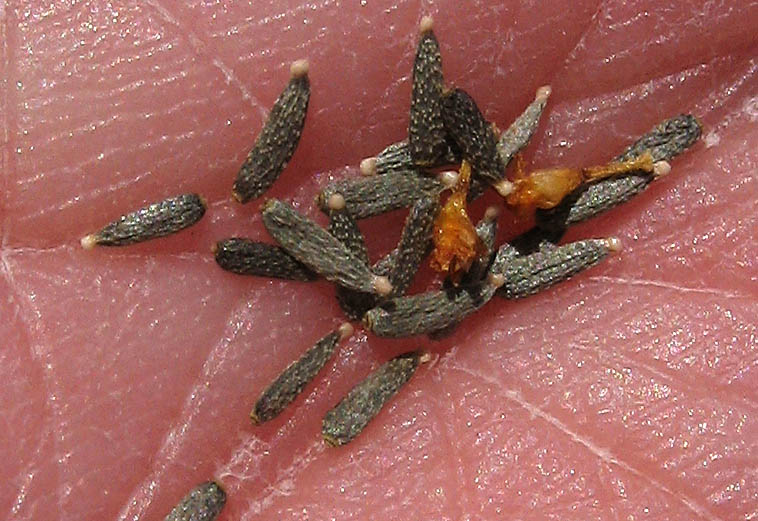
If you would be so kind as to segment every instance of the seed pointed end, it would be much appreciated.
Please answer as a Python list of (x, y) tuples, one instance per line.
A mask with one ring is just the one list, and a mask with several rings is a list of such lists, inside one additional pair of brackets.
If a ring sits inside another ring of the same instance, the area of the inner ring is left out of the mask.
[(494, 184), (493, 183), (493, 188), (504, 198), (511, 194), (513, 192), (514, 186), (511, 182), (506, 179), (504, 179)]
[(452, 171), (444, 171), (438, 174), (438, 179), (446, 189), (453, 189), (458, 183), (460, 177), (458, 172)]
[(485, 211), (484, 216), (484, 220), (488, 222), (493, 222), (498, 219), (500, 213), (500, 209), (495, 206), (489, 206)]
[(663, 177), (669, 174), (671, 170), (671, 165), (666, 161), (660, 161), (653, 164), (653, 173), (656, 179)]
[(505, 282), (505, 276), (502, 274), (490, 273), (487, 278), (488, 283), (492, 286), (498, 288), (502, 286)]
[(345, 322), (339, 326), (337, 331), (339, 336), (339, 340), (342, 341), (351, 336), (354, 332), (354, 328), (349, 322)]
[(362, 160), (360, 164), (360, 170), (362, 175), (367, 176), (377, 175), (377, 160), (375, 157), (371, 157)]
[(346, 205), (346, 202), (343, 195), (339, 193), (335, 193), (330, 195), (327, 201), (327, 205), (330, 210), (335, 211), (340, 211), (344, 209)]
[(434, 23), (432, 16), (427, 15), (422, 18), (419, 27), (420, 34), (423, 34), (432, 31)]
[(97, 237), (93, 234), (89, 234), (80, 240), (81, 247), (86, 250), (90, 250), (94, 248), (97, 244)]
[(300, 59), (293, 62), (290, 67), (290, 73), (292, 78), (299, 78), (307, 75), (309, 71), (309, 63), (307, 59)]
[(387, 296), (391, 293), (393, 289), (392, 285), (387, 277), (383, 276), (374, 276), (372, 283), (375, 293), (381, 296)]
[(612, 253), (616, 253), (621, 251), (623, 247), (621, 240), (617, 237), (610, 237), (605, 239), (608, 250)]
[(535, 95), (535, 101), (546, 102), (550, 96), (552, 92), (552, 87), (549, 85), (545, 85), (538, 88)]

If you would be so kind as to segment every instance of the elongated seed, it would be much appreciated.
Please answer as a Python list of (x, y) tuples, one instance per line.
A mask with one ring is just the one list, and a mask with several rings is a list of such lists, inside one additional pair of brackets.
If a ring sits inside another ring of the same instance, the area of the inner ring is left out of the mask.
[(251, 413), (251, 418), (254, 423), (259, 424), (271, 420), (277, 416), (300, 394), (307, 384), (311, 382), (331, 358), (339, 342), (353, 334), (353, 328), (349, 323), (345, 323), (325, 336), (309, 349), (297, 360), (291, 364), (266, 388), (257, 401)]
[(470, 162), (474, 169), (475, 174), (486, 179), (491, 183), (496, 184), (503, 180), (504, 172), (501, 166), (497, 148), (497, 138), (491, 125), (486, 121), (473, 99), (464, 91), (460, 89), (454, 89), (443, 94), (442, 113), (448, 135), (456, 142), (464, 158)]
[(393, 287), (393, 296), (403, 295), (412, 281), (432, 242), (433, 225), (440, 206), (438, 197), (423, 197), (414, 203), (406, 220), (397, 250), (397, 257), (388, 276), (389, 280)]
[(272, 236), (287, 252), (314, 271), (331, 281), (354, 290), (385, 295), (391, 293), (391, 287), (386, 277), (378, 277), (372, 274), (366, 264), (349, 251), (341, 242), (315, 223), (296, 211), (288, 204), (272, 198), (264, 205), (262, 214), (264, 225)]
[[(381, 175), (392, 172), (404, 172), (413, 171), (415, 166), (411, 157), (408, 139), (391, 144), (384, 149), (375, 157), (370, 157), (361, 161), (360, 168), (362, 174), (366, 176), (376, 175), (377, 174)], [(449, 165), (460, 162), (460, 153), (457, 148), (448, 138), (447, 143), (447, 148), (443, 155), (437, 158), (437, 161), (428, 167), (439, 167)]]
[(165, 516), (164, 521), (213, 521), (221, 511), (226, 501), (226, 494), (222, 488), (216, 482), (210, 481), (201, 484), (191, 490), (174, 508), (169, 514)]
[(331, 410), (325, 415), (322, 425), (322, 434), (325, 440), (329, 445), (336, 446), (344, 445), (354, 439), (379, 412), (384, 406), (413, 375), (421, 363), (425, 363), (430, 358), (424, 352), (414, 351), (400, 355), (385, 363), (373, 372), (357, 385)]
[[(346, 207), (345, 201), (341, 194), (335, 193), (329, 198), (327, 205), (329, 209), (329, 233), (342, 242), (348, 250), (363, 262), (368, 264), (369, 260), (364, 238), (355, 220)], [(336, 290), (337, 301), (344, 313), (352, 320), (359, 320), (367, 310), (375, 306), (377, 301), (375, 295), (363, 292), (359, 292), (343, 286), (337, 285)]]
[(298, 144), (304, 125), (310, 93), (310, 86), (308, 76), (308, 61), (298, 60), (292, 64), (290, 81), (275, 103), (264, 126), (241, 168), (233, 187), (233, 196), (242, 204), (262, 195), (277, 179), (291, 158)]
[(588, 219), (619, 205), (645, 190), (654, 179), (668, 173), (670, 167), (666, 161), (681, 153), (694, 144), (701, 134), (700, 124), (693, 115), (680, 115), (659, 124), (629, 147), (615, 159), (619, 161), (632, 159), (649, 150), (656, 162), (656, 172), (652, 175), (646, 172), (632, 173), (627, 175), (605, 179), (585, 186), (568, 196), (555, 208), (548, 210), (538, 210), (535, 215), (538, 226), (543, 228), (564, 229), (568, 226)]
[(363, 177), (343, 180), (331, 183), (324, 188), (320, 193), (317, 200), (319, 206), (324, 212), (328, 212), (328, 200), (333, 194), (338, 193), (344, 197), (348, 209), (354, 218), (361, 219), (412, 205), (420, 197), (438, 195), (447, 185), (434, 177), (424, 175), (417, 171), (406, 171), (404, 172), (393, 172), (378, 176)]
[(308, 281), (317, 279), (316, 274), (280, 247), (244, 238), (229, 238), (217, 242), (213, 249), (216, 262), (223, 269), (237, 274), (277, 278), (289, 280)]
[(363, 322), (367, 329), (381, 337), (408, 337), (437, 331), (459, 322), (489, 301), (503, 281), (502, 275), (490, 272), (486, 280), (472, 286), (461, 286), (409, 296), (393, 298), (368, 311), (364, 317)]
[(413, 68), (413, 82), (408, 136), (410, 155), (415, 165), (426, 167), (435, 165), (440, 157), (444, 156), (448, 149), (445, 126), (442, 118), (441, 107), (443, 84), (442, 62), (438, 43), (432, 29), (433, 23), (431, 17), (424, 17), (421, 22), (420, 36)]
[(548, 86), (543, 86), (538, 89), (534, 100), (500, 137), (497, 146), (498, 154), (503, 171), (507, 167), (513, 157), (522, 149), (526, 146), (536, 130), (548, 99), (551, 93), (551, 88)]
[(200, 220), (206, 211), (206, 204), (202, 197), (193, 193), (177, 196), (155, 203), (123, 216), (93, 234), (88, 235), (81, 239), (81, 244), (84, 249), (92, 249), (95, 245), (106, 246), (120, 246), (132, 244), (176, 233), (194, 224)]
[(498, 254), (493, 264), (493, 271), (500, 270), (504, 277), (504, 283), (497, 291), (498, 296), (508, 299), (523, 298), (537, 293), (553, 285), (570, 278), (574, 275), (597, 264), (609, 254), (620, 249), (620, 241), (615, 238), (578, 241), (565, 245), (538, 251), (529, 255), (514, 257), (506, 250), (503, 255)]
[(697, 118), (689, 114), (682, 114), (666, 120), (657, 125), (630, 146), (621, 154), (614, 159), (618, 161), (625, 161), (638, 157), (646, 151), (650, 151), (654, 161), (670, 160), (690, 148), (699, 138), (702, 132), (702, 127)]
[(331, 196), (327, 202), (329, 213), (329, 220), (328, 231), (336, 238), (345, 245), (350, 252), (366, 264), (369, 262), (368, 253), (363, 235), (359, 228), (356, 220), (346, 206), (346, 201), (340, 193), (336, 193)]

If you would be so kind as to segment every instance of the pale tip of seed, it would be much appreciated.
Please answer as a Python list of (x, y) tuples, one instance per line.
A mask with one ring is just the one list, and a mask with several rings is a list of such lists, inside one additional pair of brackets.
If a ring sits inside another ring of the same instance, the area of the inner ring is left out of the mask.
[(346, 202), (343, 195), (339, 193), (335, 193), (330, 195), (327, 201), (327, 205), (330, 210), (337, 211), (343, 210), (346, 206)]
[(219, 243), (217, 242), (218, 243), (214, 243), (211, 248), (211, 251), (214, 256), (218, 253), (219, 249)]
[(341, 444), (339, 440), (327, 434), (322, 434), (323, 438), (326, 444), (332, 447), (339, 447)]
[(392, 285), (387, 277), (383, 276), (374, 276), (372, 281), (372, 285), (376, 293), (381, 296), (386, 296), (390, 294), (393, 289)]
[(493, 183), (493, 187), (502, 197), (506, 197), (512, 193), (514, 186), (511, 182), (506, 179), (504, 179), (494, 184)]
[(432, 17), (427, 15), (427, 16), (422, 17), (420, 24), (420, 33), (422, 34), (433, 30), (433, 26), (434, 22)]
[(291, 78), (299, 78), (304, 76), (308, 74), (309, 68), (309, 63), (307, 59), (300, 59), (293, 62), (290, 67)]
[(203, 196), (199, 194), (196, 194), (203, 208), (207, 210), (208, 206), (208, 204), (207, 199)]
[(349, 337), (354, 333), (354, 327), (350, 323), (346, 322), (339, 326), (338, 331), (340, 341), (344, 340)]
[(377, 174), (377, 160), (375, 157), (371, 157), (362, 160), (360, 164), (360, 170), (362, 175), (367, 176), (371, 176)]
[(535, 99), (536, 101), (540, 101), (544, 102), (549, 98), (552, 92), (552, 87), (549, 85), (545, 85), (538, 88), (536, 92)]
[(457, 184), (459, 179), (459, 173), (454, 171), (444, 171), (438, 174), (438, 180), (442, 183), (445, 188), (450, 189), (454, 188)]
[(94, 248), (97, 243), (97, 239), (95, 235), (91, 234), (84, 237), (80, 240), (81, 247), (86, 250), (90, 250)]
[(256, 413), (254, 409), (250, 414), (251, 421), (256, 425), (260, 425), (262, 423)]
[(487, 279), (489, 284), (494, 287), (497, 288), (501, 287), (505, 282), (505, 276), (502, 274), (490, 273)]
[(243, 203), (243, 201), (242, 197), (237, 191), (233, 190), (232, 192), (232, 196), (234, 200), (235, 200), (239, 203)]
[(665, 176), (670, 173), (671, 169), (671, 165), (666, 161), (660, 161), (653, 164), (653, 172), (655, 177), (658, 178)]
[(432, 359), (432, 354), (428, 352), (422, 352), (418, 360), (419, 364), (424, 364), (430, 362)]
[(484, 220), (490, 222), (496, 221), (500, 214), (500, 209), (495, 206), (490, 206), (486, 208), (484, 215)]
[(607, 247), (609, 251), (615, 253), (621, 251), (622, 247), (622, 241), (617, 237), (610, 237), (605, 239)]

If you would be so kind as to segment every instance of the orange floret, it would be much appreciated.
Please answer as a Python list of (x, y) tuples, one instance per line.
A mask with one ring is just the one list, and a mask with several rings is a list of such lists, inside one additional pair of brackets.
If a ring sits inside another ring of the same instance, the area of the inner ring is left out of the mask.
[(464, 273), (468, 271), (474, 261), (483, 254), (485, 247), (478, 235), (467, 213), (466, 202), (471, 176), (471, 168), (468, 162), (464, 160), (461, 166), (459, 180), (453, 192), (439, 212), (434, 225), (434, 247), (430, 263), (433, 269), (439, 272), (448, 274), (453, 283), (457, 285)]
[(557, 168), (538, 170), (525, 174), (523, 160), (520, 154), (517, 158), (515, 178), (513, 182), (513, 190), (506, 198), (506, 203), (521, 213), (527, 212), (535, 208), (548, 209), (555, 207), (568, 195), (581, 185), (614, 176), (629, 173), (635, 171), (654, 172), (654, 166), (651, 154), (647, 152), (637, 158), (623, 162), (612, 162), (605, 165), (589, 167), (580, 169), (572, 168)]

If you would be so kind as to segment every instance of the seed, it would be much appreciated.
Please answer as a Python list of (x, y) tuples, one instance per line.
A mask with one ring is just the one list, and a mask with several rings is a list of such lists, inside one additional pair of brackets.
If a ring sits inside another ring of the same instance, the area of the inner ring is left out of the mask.
[(245, 238), (229, 238), (217, 242), (213, 249), (216, 262), (224, 270), (243, 275), (250, 275), (264, 277), (271, 277), (290, 280), (309, 281), (316, 279), (316, 274), (294, 258), (282, 248), (269, 244), (250, 240)]
[(551, 93), (551, 87), (546, 85), (539, 88), (536, 93), (535, 99), (501, 136), (497, 144), (498, 153), (501, 164), (503, 170), (507, 167), (513, 157), (522, 149), (526, 146), (536, 130), (548, 99)]
[(382, 295), (390, 294), (392, 288), (386, 277), (379, 277), (372, 274), (366, 264), (349, 251), (341, 242), (315, 223), (297, 212), (288, 204), (272, 198), (263, 207), (263, 222), (270, 234), (291, 255), (317, 273), (334, 282), (354, 290)]
[(645, 190), (652, 180), (667, 174), (670, 170), (670, 166), (666, 161), (681, 153), (694, 144), (701, 135), (701, 125), (693, 115), (680, 115), (660, 123), (614, 159), (620, 161), (634, 159), (649, 150), (655, 162), (653, 174), (642, 172), (606, 179), (586, 186), (565, 198), (561, 204), (550, 210), (538, 210), (535, 215), (538, 226), (542, 228), (560, 230), (564, 229), (570, 225), (586, 220), (623, 203)]
[(443, 87), (442, 63), (439, 46), (432, 29), (433, 23), (432, 18), (427, 16), (422, 19), (420, 29), (421, 34), (414, 63), (412, 95), (410, 112), (409, 137), (409, 151), (414, 164), (421, 166), (434, 166), (440, 157), (444, 156), (448, 150), (445, 127), (441, 111), (441, 103)]
[(198, 222), (206, 210), (206, 204), (203, 198), (196, 194), (184, 194), (155, 203), (123, 216), (106, 226), (96, 233), (88, 235), (81, 239), (81, 246), (85, 249), (92, 249), (95, 245), (106, 246), (123, 246), (169, 235), (180, 231)]
[(693, 115), (681, 114), (660, 123), (627, 148), (624, 152), (614, 160), (619, 161), (625, 161), (640, 156), (646, 151), (650, 151), (654, 161), (670, 160), (690, 148), (699, 138), (702, 132), (702, 127), (699, 121)]
[(320, 193), (317, 199), (318, 206), (325, 212), (329, 212), (328, 201), (333, 194), (338, 193), (344, 197), (347, 207), (353, 217), (358, 220), (412, 205), (419, 198), (425, 196), (436, 196), (444, 189), (449, 181), (449, 173), (442, 174), (437, 178), (424, 175), (417, 171), (406, 171), (404, 172), (393, 172), (378, 176), (362, 177), (355, 179), (348, 179), (330, 183)]
[(393, 295), (398, 296), (404, 294), (416, 273), (430, 246), (435, 218), (439, 209), (439, 200), (435, 197), (423, 197), (414, 203), (405, 222), (400, 241), (397, 250), (397, 257), (388, 276), (389, 280), (393, 287)]
[(329, 210), (329, 224), (328, 231), (336, 238), (346, 246), (348, 250), (366, 264), (369, 262), (368, 253), (363, 235), (359, 228), (357, 223), (350, 212), (346, 207), (346, 202), (343, 196), (338, 193), (332, 194), (327, 202)]
[(381, 410), (384, 406), (413, 375), (420, 364), (425, 363), (430, 359), (429, 355), (420, 351), (414, 351), (400, 355), (385, 363), (373, 372), (357, 385), (331, 410), (324, 417), (322, 427), (322, 434), (326, 442), (333, 447), (343, 445), (354, 439)]
[[(361, 173), (366, 176), (376, 175), (377, 174), (382, 175), (392, 172), (406, 172), (415, 168), (411, 155), (408, 141), (404, 140), (390, 145), (383, 150), (375, 157), (367, 158), (361, 161), (360, 166)], [(454, 150), (455, 146), (453, 146), (448, 139), (447, 148), (443, 155), (439, 157), (435, 163), (429, 167), (437, 167), (454, 164), (460, 162), (460, 154)]]
[[(347, 209), (344, 198), (341, 194), (335, 193), (329, 197), (327, 204), (329, 208), (329, 233), (342, 242), (348, 250), (363, 262), (368, 264), (369, 260), (364, 238), (355, 220)], [(353, 320), (359, 320), (367, 310), (376, 305), (376, 298), (373, 294), (360, 292), (338, 285), (336, 289), (337, 302), (347, 317)]]
[(363, 318), (365, 327), (380, 337), (408, 337), (437, 331), (459, 322), (489, 301), (497, 289), (504, 282), (502, 274), (490, 272), (484, 282), (470, 286), (461, 286), (409, 296), (393, 298), (368, 311)]
[(493, 271), (503, 273), (504, 283), (497, 291), (498, 296), (508, 299), (522, 298), (535, 294), (571, 277), (576, 274), (598, 263), (610, 253), (620, 251), (620, 241), (616, 238), (584, 240), (557, 247), (549, 247), (528, 255), (515, 257), (506, 249), (502, 255), (498, 253), (492, 267)]
[(469, 161), (473, 167), (475, 174), (484, 178), (494, 185), (504, 180), (504, 170), (501, 165), (497, 149), (497, 139), (492, 127), (485, 119), (473, 99), (464, 91), (460, 89), (454, 89), (443, 94), (442, 113), (448, 135), (455, 141), (462, 152), (463, 157)]
[(241, 168), (233, 187), (233, 197), (241, 203), (245, 203), (263, 194), (277, 179), (291, 158), (298, 144), (304, 125), (310, 93), (310, 86), (308, 76), (308, 60), (299, 60), (292, 63), (290, 70), (291, 75), (289, 83), (275, 103), (264, 126)]
[(226, 494), (222, 488), (216, 482), (210, 481), (201, 484), (191, 490), (174, 508), (164, 519), (164, 521), (212, 521), (221, 511), (226, 501)]
[(331, 358), (338, 343), (353, 334), (353, 327), (348, 323), (343, 323), (337, 330), (330, 332), (304, 353), (299, 359), (288, 366), (266, 389), (257, 401), (251, 413), (251, 419), (256, 425), (271, 420), (277, 416), (301, 393), (306, 385), (311, 382)]

